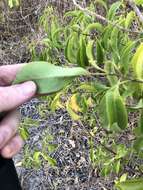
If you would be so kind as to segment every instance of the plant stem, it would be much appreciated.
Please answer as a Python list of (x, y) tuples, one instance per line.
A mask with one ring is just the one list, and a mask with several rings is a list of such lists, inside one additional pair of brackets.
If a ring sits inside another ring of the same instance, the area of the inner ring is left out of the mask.
[[(106, 73), (91, 73), (90, 72), (91, 76), (116, 76), (121, 78), (122, 77), (118, 74), (116, 73), (108, 73), (104, 72)], [(127, 81), (123, 81), (119, 84), (123, 84), (129, 82), (139, 83), (143, 83), (143, 80), (131, 78), (126, 77), (122, 79), (126, 80)]]
[[(115, 152), (110, 148), (105, 145), (99, 141), (98, 142), (104, 149), (113, 154), (116, 155), (116, 152)], [(86, 130), (86, 131), (90, 137), (94, 139), (95, 138), (90, 132)], [(81, 121), (80, 124), (83, 128), (85, 128), (83, 124), (82, 123)]]
[(138, 17), (141, 23), (143, 23), (143, 15), (139, 9), (134, 2), (135, 1), (129, 0), (127, 0), (127, 1), (134, 11)]
[(74, 5), (80, 10), (84, 12), (89, 15), (93, 16), (102, 21), (108, 24), (110, 24), (115, 27), (116, 27), (121, 30), (125, 32), (133, 33), (137, 34), (141, 34), (143, 32), (127, 29), (119, 25), (115, 22), (113, 22), (100, 15), (95, 12), (88, 10), (88, 9), (83, 7), (78, 4), (76, 0), (72, 0)]

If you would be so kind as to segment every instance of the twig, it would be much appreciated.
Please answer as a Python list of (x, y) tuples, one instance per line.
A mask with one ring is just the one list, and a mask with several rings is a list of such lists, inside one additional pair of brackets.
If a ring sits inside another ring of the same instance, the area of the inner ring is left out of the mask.
[[(97, 142), (106, 150), (114, 155), (117, 155), (116, 152), (109, 147), (105, 145), (98, 140), (96, 139)], [(93, 135), (88, 131), (86, 129), (82, 122), (79, 122), (80, 126), (81, 126), (85, 129), (87, 133), (91, 138), (95, 139), (95, 136)]]
[(71, 29), (75, 32), (78, 33), (80, 33), (82, 35), (92, 37), (93, 35), (94, 34), (90, 34), (84, 33), (80, 30)]
[[(90, 73), (92, 77), (93, 76), (102, 76), (100, 77), (104, 76), (102, 77), (107, 76), (114, 76), (121, 77), (119, 74), (115, 73)], [(124, 80), (127, 80), (131, 82), (138, 83), (143, 83), (143, 80), (136, 79), (125, 77)]]
[(139, 9), (136, 5), (132, 0), (129, 0), (127, 1), (136, 14), (138, 17), (141, 23), (143, 23), (143, 15)]
[(133, 30), (135, 31), (127, 29), (121, 26), (116, 23), (111, 21), (100, 15), (95, 12), (91, 11), (86, 8), (81, 7), (77, 2), (76, 0), (72, 0), (74, 5), (80, 10), (88, 14), (89, 15), (94, 16), (98, 19), (105, 22), (105, 23), (110, 24), (113, 26), (115, 26), (119, 29), (125, 32), (133, 33), (137, 34), (141, 34), (141, 32), (137, 31)]

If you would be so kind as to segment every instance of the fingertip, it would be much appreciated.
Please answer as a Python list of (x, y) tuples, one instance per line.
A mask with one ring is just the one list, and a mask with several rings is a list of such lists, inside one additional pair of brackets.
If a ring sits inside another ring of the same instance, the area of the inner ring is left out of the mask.
[(32, 81), (28, 81), (26, 82), (25, 82), (21, 84), (19, 84), (19, 88), (22, 89), (23, 94), (28, 96), (32, 96), (35, 95), (37, 88), (36, 84)]
[(20, 136), (16, 136), (1, 150), (1, 154), (3, 157), (8, 159), (13, 157), (14, 156), (19, 152), (23, 145), (24, 144), (23, 141)]
[(35, 83), (32, 81), (28, 81), (26, 82), (6, 87), (0, 87), (0, 112), (7, 111), (13, 109), (14, 109), (24, 103), (28, 101), (35, 96), (37, 88)]

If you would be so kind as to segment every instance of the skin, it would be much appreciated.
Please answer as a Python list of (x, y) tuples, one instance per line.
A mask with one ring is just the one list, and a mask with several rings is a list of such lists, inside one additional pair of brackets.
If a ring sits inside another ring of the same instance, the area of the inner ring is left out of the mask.
[(19, 152), (22, 147), (23, 143), (21, 137), (17, 134), (20, 118), (19, 114), (15, 111), (16, 108), (22, 104), (28, 101), (35, 95), (36, 91), (36, 87), (35, 83), (31, 81), (16, 85), (12, 85), (12, 82), (15, 78), (17, 73), (24, 65), (25, 64), (21, 64), (17, 65), (13, 65), (1, 66), (0, 69), (0, 112), (8, 112), (8, 113), (5, 117), (0, 123), (0, 153), (3, 157), (7, 158), (11, 158)]

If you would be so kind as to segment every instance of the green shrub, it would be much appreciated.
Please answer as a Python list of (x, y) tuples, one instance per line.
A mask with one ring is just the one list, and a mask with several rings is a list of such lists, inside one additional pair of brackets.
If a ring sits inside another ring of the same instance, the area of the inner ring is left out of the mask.
[[(90, 76), (84, 78), (84, 80), (77, 80), (71, 89), (72, 93), (70, 98), (68, 98), (66, 103), (61, 102), (60, 98), (61, 94), (65, 94), (69, 91), (66, 89), (56, 95), (51, 105), (52, 111), (60, 107), (65, 107), (73, 119), (80, 122), (89, 122), (91, 127), (89, 135), (89, 143), (90, 147), (89, 156), (93, 167), (98, 167), (102, 175), (106, 176), (113, 172), (119, 175), (122, 170), (124, 165), (128, 163), (128, 159), (134, 154), (141, 158), (143, 157), (143, 83), (143, 60), (142, 25), (134, 12), (126, 7), (126, 3), (122, 1), (118, 1), (109, 7), (105, 2), (101, 1), (101, 5), (105, 11), (107, 23), (100, 21), (91, 14), (76, 9), (65, 14), (62, 23), (56, 16), (56, 10), (51, 7), (47, 8), (40, 19), (40, 27), (45, 31), (46, 35), (44, 39), (32, 43), (30, 49), (32, 56), (32, 60), (37, 61), (47, 61), (53, 64), (75, 65), (82, 67), (90, 72)], [(122, 144), (118, 144), (113, 140), (109, 148), (108, 143), (109, 139), (114, 139), (119, 135), (129, 130), (130, 125), (129, 114), (140, 115), (131, 131), (134, 138), (131, 142), (129, 147)], [(100, 119), (99, 124), (107, 136), (102, 138), (97, 149), (94, 148), (94, 137), (98, 131), (96, 124), (97, 115)], [(117, 188), (122, 190), (133, 189), (132, 182), (122, 182), (122, 180), (117, 182)], [(136, 180), (134, 190), (142, 190), (143, 180)], [(92, 4), (87, 8), (91, 11), (97, 9)], [(42, 47), (42, 52), (37, 50), (39, 46)], [(133, 27), (135, 22), (138, 27)], [(137, 5), (142, 2), (136, 1)], [(92, 108), (92, 113), (88, 113)]]

